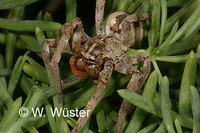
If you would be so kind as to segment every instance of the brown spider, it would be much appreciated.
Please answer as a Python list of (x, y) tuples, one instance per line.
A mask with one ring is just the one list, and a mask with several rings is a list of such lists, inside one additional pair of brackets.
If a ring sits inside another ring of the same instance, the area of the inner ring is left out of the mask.
[[(93, 94), (91, 98), (84, 109), (85, 111), (90, 110), (89, 116), (81, 117), (77, 120), (76, 127), (71, 131), (74, 133), (78, 133), (85, 124), (89, 118), (102, 95), (111, 76), (113, 69), (121, 73), (133, 76), (127, 86), (127, 89), (134, 92), (138, 92), (143, 85), (150, 71), (150, 59), (148, 55), (140, 53), (133, 54), (128, 56), (124, 54), (128, 49), (141, 41), (143, 37), (144, 31), (143, 25), (141, 21), (146, 20), (151, 18), (151, 14), (147, 13), (143, 14), (129, 14), (125, 12), (115, 12), (109, 16), (106, 26), (106, 32), (104, 32), (103, 20), (104, 12), (105, 0), (96, 0), (96, 9), (95, 16), (97, 36), (92, 38), (88, 37), (83, 30), (83, 24), (79, 18), (75, 18), (70, 22), (63, 25), (60, 30), (60, 39), (46, 39), (43, 48), (43, 58), (51, 74), (56, 85), (56, 89), (58, 93), (59, 102), (62, 102), (62, 89), (61, 89), (64, 84), (60, 77), (59, 66), (58, 64), (61, 58), (62, 53), (64, 52), (75, 55), (71, 57), (70, 62), (71, 68), (74, 73), (80, 76), (84, 76), (88, 75), (94, 79), (97, 87)], [(119, 111), (119, 117), (115, 127), (114, 132), (120, 132), (123, 121), (130, 109), (131, 105), (128, 101), (123, 100), (121, 107)], [(142, 71), (137, 70), (133, 65), (141, 62), (143, 63), (143, 67)], [(51, 60), (49, 47), (57, 47)], [(72, 34), (71, 44), (68, 42)]]

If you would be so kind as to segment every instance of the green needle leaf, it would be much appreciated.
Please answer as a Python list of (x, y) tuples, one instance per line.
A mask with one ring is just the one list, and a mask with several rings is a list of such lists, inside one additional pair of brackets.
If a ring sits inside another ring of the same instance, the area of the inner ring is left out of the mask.
[(193, 133), (199, 133), (200, 131), (200, 112), (199, 114), (200, 106), (200, 98), (199, 93), (197, 89), (195, 87), (191, 86), (190, 88), (191, 94), (191, 101), (193, 116), (194, 122), (193, 129)]
[(22, 6), (24, 6), (35, 2), (39, 0), (1, 0), (0, 3), (0, 9), (8, 9), (17, 7)]
[(41, 30), (46, 31), (58, 31), (62, 25), (60, 23), (48, 21), (31, 20), (17, 21), (19, 20), (11, 20), (0, 18), (0, 28), (7, 29), (15, 31), (35, 31), (36, 26), (37, 27), (41, 28)]
[(180, 114), (188, 117), (192, 117), (191, 105), (191, 101), (190, 86), (194, 86), (195, 85), (196, 69), (197, 65), (196, 62), (196, 58), (194, 53), (192, 50), (188, 56), (185, 66), (182, 79), (181, 84), (179, 100), (179, 112)]
[[(118, 90), (119, 95), (126, 100), (131, 103), (147, 111), (148, 112), (149, 112), (160, 117), (162, 117), (161, 108), (159, 105), (146, 98), (145, 98), (138, 94), (133, 92), (131, 92), (127, 90)], [(188, 128), (192, 129), (193, 127), (193, 120), (190, 118), (182, 116), (173, 111), (171, 111), (171, 117), (173, 118), (171, 118), (174, 123), (175, 119), (178, 119), (179, 120), (181, 125)]]

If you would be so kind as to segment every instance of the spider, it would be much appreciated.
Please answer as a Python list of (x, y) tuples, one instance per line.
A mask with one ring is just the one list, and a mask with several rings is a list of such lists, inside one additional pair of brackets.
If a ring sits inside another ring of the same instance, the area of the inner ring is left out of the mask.
[[(83, 29), (83, 25), (80, 19), (76, 17), (70, 22), (65, 24), (59, 29), (60, 39), (46, 39), (43, 48), (43, 58), (51, 74), (56, 85), (56, 89), (58, 94), (58, 98), (59, 102), (62, 102), (62, 88), (65, 84), (60, 77), (59, 63), (63, 52), (75, 55), (70, 58), (70, 64), (72, 72), (80, 76), (85, 76), (87, 75), (94, 79), (97, 86), (91, 98), (87, 104), (84, 109), (85, 111), (90, 110), (89, 116), (81, 117), (77, 120), (76, 127), (71, 131), (74, 133), (78, 133), (85, 124), (94, 110), (96, 105), (99, 101), (103, 93), (112, 74), (113, 70), (117, 71), (123, 74), (128, 74), (132, 76), (127, 86), (127, 89), (134, 92), (138, 92), (143, 85), (150, 71), (150, 59), (148, 55), (141, 53), (132, 54), (127, 56), (125, 53), (129, 48), (140, 42), (143, 38), (144, 34), (144, 30), (143, 25), (141, 21), (147, 20), (151, 18), (151, 13), (137, 14), (131, 14), (124, 12), (119, 11), (111, 14), (108, 19), (106, 25), (106, 31), (104, 31), (104, 27), (103, 23), (105, 0), (96, 0), (95, 18), (96, 32), (97, 36), (91, 38), (85, 33)], [(130, 109), (131, 104), (124, 99), (119, 110), (119, 115), (114, 131), (116, 133), (120, 132), (123, 121)], [(142, 72), (134, 67), (134, 65), (139, 63), (143, 63)], [(52, 58), (51, 59), (50, 47), (55, 47), (56, 49)]]

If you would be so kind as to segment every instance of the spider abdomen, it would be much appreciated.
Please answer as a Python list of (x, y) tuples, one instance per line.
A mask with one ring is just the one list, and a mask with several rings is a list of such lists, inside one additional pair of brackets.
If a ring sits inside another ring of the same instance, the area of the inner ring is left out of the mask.
[(130, 14), (125, 12), (119, 11), (111, 14), (108, 19), (106, 26), (106, 34), (113, 37), (118, 38), (122, 45), (128, 48), (133, 46), (138, 43), (143, 39), (144, 34), (144, 30), (143, 25), (141, 21), (138, 21), (139, 17), (135, 14)]

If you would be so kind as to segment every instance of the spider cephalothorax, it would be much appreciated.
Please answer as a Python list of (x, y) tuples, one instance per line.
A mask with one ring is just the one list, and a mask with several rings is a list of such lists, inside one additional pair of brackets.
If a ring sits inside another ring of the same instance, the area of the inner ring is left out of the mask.
[[(141, 41), (144, 35), (144, 30), (143, 25), (141, 21), (145, 20), (150, 19), (151, 15), (147, 13), (143, 14), (131, 14), (124, 12), (116, 12), (110, 15), (107, 21), (106, 28), (106, 32), (104, 32), (103, 20), (105, 0), (96, 0), (96, 17), (95, 15), (97, 36), (92, 38), (86, 35), (86, 34), (83, 30), (83, 26), (81, 21), (79, 18), (75, 18), (70, 22), (63, 25), (60, 30), (60, 39), (46, 39), (43, 48), (43, 58), (50, 71), (56, 85), (56, 89), (58, 93), (59, 102), (62, 102), (62, 93), (61, 89), (64, 84), (60, 77), (59, 68), (58, 64), (60, 60), (62, 53), (64, 52), (75, 55), (70, 58), (70, 63), (71, 69), (76, 75), (83, 76), (87, 75), (91, 77), (96, 81), (97, 87), (93, 94), (91, 98), (84, 109), (85, 110), (90, 110), (89, 116), (81, 117), (79, 118), (75, 127), (72, 132), (79, 132), (82, 127), (84, 126), (95, 107), (101, 97), (112, 74), (113, 69), (114, 70), (124, 74), (128, 74), (132, 76), (130, 81), (127, 86), (127, 89), (131, 91), (138, 92), (143, 85), (150, 71), (150, 59), (148, 55), (141, 53), (132, 54), (128, 56), (124, 54), (128, 49)], [(116, 124), (114, 132), (120, 132), (123, 121), (130, 109), (131, 104), (124, 100), (119, 111), (119, 117)], [(143, 63), (143, 67), (142, 71), (138, 70), (133, 66), (134, 64)], [(50, 56), (50, 52), (49, 47), (57, 47), (51, 60)], [(72, 33), (72, 38), (70, 43), (69, 40)]]
[[(116, 38), (111, 36), (99, 35), (99, 36), (92, 38), (89, 39), (80, 50), (79, 52), (79, 56), (77, 57), (71, 57), (70, 61), (71, 67), (74, 73), (80, 76), (85, 76), (86, 74), (93, 78), (93, 79), (97, 79), (100, 71), (104, 62), (109, 59), (111, 59), (113, 60), (118, 57), (122, 54), (121, 43)], [(76, 70), (75, 65), (75, 61), (78, 70)]]

